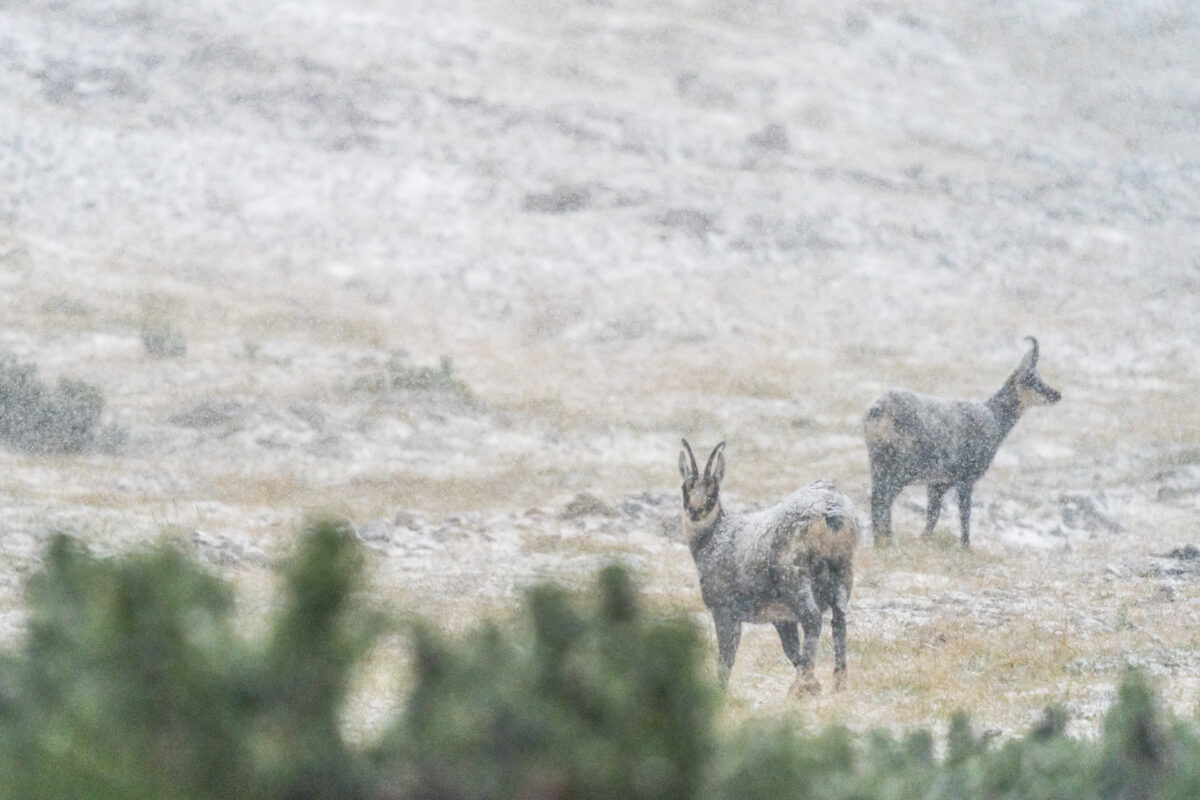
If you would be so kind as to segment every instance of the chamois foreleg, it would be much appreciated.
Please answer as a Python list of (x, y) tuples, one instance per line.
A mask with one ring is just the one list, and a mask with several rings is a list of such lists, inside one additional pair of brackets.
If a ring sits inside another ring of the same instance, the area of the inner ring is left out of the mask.
[(787, 657), (795, 667), (799, 667), (801, 660), (801, 652), (797, 623), (775, 622), (774, 626), (777, 631), (781, 641), (783, 649)]
[(969, 547), (970, 539), (971, 500), (973, 487), (973, 483), (967, 482), (962, 482), (956, 485), (956, 492), (959, 509), (961, 532), (961, 543), (964, 548)]
[(727, 685), (734, 663), (741, 636), (741, 622), (733, 615), (726, 612), (714, 610), (713, 615), (718, 647), (718, 678), (722, 688)]
[(927, 519), (924, 532), (925, 536), (931, 535), (935, 527), (939, 517), (942, 505), (943, 497), (950, 487), (950, 484), (942, 483), (931, 483), (928, 487)]
[(903, 483), (894, 479), (894, 473), (884, 461), (883, 456), (871, 453), (871, 510), (873, 535), (876, 545), (886, 545), (891, 543), (893, 537), (891, 523), (891, 506), (903, 487)]

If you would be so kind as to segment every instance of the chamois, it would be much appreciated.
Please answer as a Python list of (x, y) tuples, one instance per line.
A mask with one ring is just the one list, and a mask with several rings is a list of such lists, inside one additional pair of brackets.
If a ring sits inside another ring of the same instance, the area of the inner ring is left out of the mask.
[[(683, 500), (682, 526), (698, 571), (702, 599), (712, 614), (718, 646), (718, 677), (724, 688), (733, 666), (744, 622), (774, 624), (785, 653), (798, 672), (790, 691), (816, 693), (821, 688), (813, 673), (824, 610), (831, 609), (835, 659), (835, 689), (844, 688), (846, 673), (846, 617), (853, 581), (852, 560), (859, 529), (849, 499), (824, 480), (805, 486), (771, 508), (752, 513), (728, 514), (723, 508), (718, 491), (725, 472), (724, 441), (714, 447), (702, 475), (686, 438), (679, 459)], [(804, 630), (804, 642), (801, 650), (797, 622)]]
[(930, 535), (936, 524), (944, 494), (952, 485), (956, 489), (960, 518), (962, 547), (969, 547), (972, 486), (989, 469), (999, 446), (1026, 408), (1057, 403), (1061, 394), (1043, 382), (1036, 371), (1039, 352), (1037, 339), (1026, 337), (1033, 345), (1003, 385), (993, 396), (984, 402), (961, 401), (896, 390), (885, 393), (867, 411), (863, 420), (871, 474), (871, 511), (874, 540), (878, 544), (891, 543), (891, 505), (903, 488), (914, 483), (928, 484), (928, 502), (925, 535)]

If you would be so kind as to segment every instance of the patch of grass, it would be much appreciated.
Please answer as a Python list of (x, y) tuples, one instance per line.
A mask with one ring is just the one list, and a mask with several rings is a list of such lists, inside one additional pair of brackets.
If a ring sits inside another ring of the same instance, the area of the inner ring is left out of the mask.
[(339, 312), (324, 305), (319, 313), (311, 310), (297, 309), (293, 303), (276, 303), (275, 307), (256, 313), (252, 319), (240, 324), (242, 339), (258, 339), (268, 335), (273, 338), (309, 340), (327, 345), (331, 343), (376, 349), (387, 347), (391, 332), (385, 325), (364, 315)]
[(1086, 651), (1086, 642), (1049, 635), (1040, 625), (1017, 619), (993, 627), (981, 626), (978, 620), (940, 616), (910, 628), (902, 636), (892, 639), (858, 638), (850, 649), (861, 675), (872, 676), (871, 693), (892, 699), (886, 714), (913, 724), (935, 717), (944, 717), (959, 709), (971, 708), (984, 719), (1009, 718), (1030, 706), (1029, 697), (1061, 696), (1064, 667)]
[[(956, 534), (935, 535), (930, 537), (906, 536), (887, 547), (861, 547), (856, 556), (856, 569), (868, 573), (893, 573), (906, 571), (962, 577), (990, 577), (998, 569), (1010, 567), (1012, 555), (992, 552), (979, 549), (965, 550), (960, 545)], [(871, 532), (865, 531), (868, 538)]]
[(207, 489), (198, 499), (212, 500), (232, 505), (247, 507), (264, 507), (269, 508), (292, 507), (296, 497), (315, 498), (317, 505), (321, 505), (322, 497), (319, 487), (313, 487), (302, 476), (286, 472), (270, 472), (259, 474), (243, 473), (226, 473), (212, 477), (207, 482)]
[(597, 536), (588, 534), (566, 535), (540, 532), (525, 534), (522, 538), (522, 552), (527, 553), (557, 554), (564, 557), (609, 556), (616, 558), (623, 555), (644, 553), (644, 549), (634, 544), (607, 535)]
[(514, 464), (491, 474), (430, 476), (422, 474), (406, 474), (383, 480), (357, 480), (354, 489), (360, 492), (368, 491), (377, 496), (387, 496), (397, 507), (416, 508), (432, 513), (450, 513), (468, 511), (506, 509), (518, 510), (538, 505), (545, 500), (545, 486), (555, 474), (548, 470), (538, 470), (521, 459)]
[(356, 520), (393, 516), (397, 509), (409, 509), (433, 515), (441, 515), (473, 511), (506, 509), (519, 511), (545, 503), (547, 487), (555, 486), (562, 476), (550, 469), (537, 469), (522, 458), (494, 472), (476, 475), (454, 474), (440, 476), (421, 473), (397, 472), (355, 476), (345, 482), (321, 485), (300, 474), (267, 470), (263, 473), (233, 472), (213, 476), (206, 481), (203, 497), (232, 505), (269, 508), (293, 508), (299, 496), (308, 510), (322, 509)]
[(382, 369), (357, 376), (349, 385), (349, 391), (376, 394), (399, 392), (435, 395), (452, 400), (458, 404), (472, 404), (475, 398), (466, 383), (455, 374), (452, 360), (446, 355), (441, 356), (436, 367), (413, 364), (404, 352), (393, 352)]

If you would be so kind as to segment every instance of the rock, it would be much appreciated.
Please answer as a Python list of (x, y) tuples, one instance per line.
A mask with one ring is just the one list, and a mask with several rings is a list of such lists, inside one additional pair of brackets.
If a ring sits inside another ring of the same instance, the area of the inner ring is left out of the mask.
[(395, 526), (406, 528), (410, 530), (418, 530), (418, 521), (414, 515), (404, 510), (399, 510), (394, 513), (391, 523)]
[(585, 209), (591, 204), (592, 196), (591, 190), (585, 186), (559, 186), (549, 192), (541, 193), (530, 193), (525, 196), (523, 203), (523, 210), (530, 213), (553, 214), (563, 214), (581, 211)]
[(208, 532), (197, 529), (191, 532), (190, 540), (198, 555), (216, 566), (269, 566), (269, 560), (261, 548), (234, 536)]
[(615, 517), (619, 515), (616, 510), (589, 493), (580, 493), (568, 503), (560, 515), (561, 519), (568, 520), (594, 516)]
[(1200, 557), (1200, 549), (1193, 545), (1189, 544), (1179, 548), (1175, 548), (1157, 557), (1178, 559), (1179, 560), (1194, 560)]
[(228, 424), (232, 422), (239, 416), (243, 409), (242, 403), (232, 400), (219, 400), (210, 398), (202, 401), (185, 411), (172, 415), (169, 419), (170, 423), (183, 427), (198, 429), (206, 429)]
[(1124, 526), (1107, 514), (1101, 507), (1103, 499), (1099, 502), (1093, 497), (1084, 495), (1068, 495), (1063, 498), (1062, 518), (1065, 525), (1071, 528), (1093, 531), (1104, 530), (1110, 533), (1124, 532)]
[(790, 150), (790, 141), (786, 127), (779, 123), (769, 123), (761, 131), (751, 134), (747, 138), (747, 144), (758, 149), (771, 151), (786, 152)]
[(712, 213), (694, 208), (672, 208), (661, 214), (657, 219), (658, 224), (664, 227), (678, 230), (702, 239), (716, 228), (716, 218)]
[(367, 522), (355, 527), (355, 533), (362, 540), (368, 542), (391, 542), (394, 536), (395, 528), (392, 521), (382, 518), (378, 518)]

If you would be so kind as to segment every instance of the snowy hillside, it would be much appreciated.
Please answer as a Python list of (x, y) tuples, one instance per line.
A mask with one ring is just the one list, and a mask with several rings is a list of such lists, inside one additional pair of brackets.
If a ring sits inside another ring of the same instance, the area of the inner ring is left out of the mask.
[[(106, 553), (164, 537), (182, 541), (240, 583), (250, 610), (269, 599), (271, 570), (307, 513), (328, 509), (360, 524), (380, 596), (463, 626), (540, 576), (574, 579), (614, 556), (630, 561), (665, 608), (701, 611), (693, 565), (677, 533), (677, 445), (682, 434), (702, 449), (728, 440), (728, 499), (757, 507), (818, 476), (836, 480), (864, 510), (869, 489), (860, 414), (890, 386), (976, 399), (992, 393), (1022, 356), (1026, 334), (1042, 341), (1041, 374), (1065, 399), (1022, 420), (977, 488), (973, 553), (951, 549), (954, 513), (943, 515), (942, 543), (918, 543), (924, 492), (910, 489), (895, 510), (901, 548), (884, 554), (863, 543), (851, 630), (852, 691), (817, 707), (825, 716), (893, 725), (942, 717), (985, 684), (1012, 682), (983, 714), (1010, 730), (1058, 699), (1086, 721), (1129, 659), (1166, 678), (1173, 702), (1195, 705), (1200, 586), (1188, 560), (1161, 556), (1200, 539), (1200, 10), (1184, 0), (1115, 4), (1068, 0), (1002, 3), (667, 0), (455, 0), (159, 3), (34, 1), (0, 4), (0, 346), (51, 378), (81, 377), (105, 393), (104, 431), (92, 451), (55, 457), (0, 449), (0, 597), (10, 632), (20, 628), (20, 586), (51, 530), (70, 530)], [(749, 638), (732, 689), (744, 707), (776, 704), (789, 680), (781, 652), (766, 634)], [(178, 332), (187, 353), (155, 358), (142, 336), (159, 324)], [(1014, 645), (1042, 659), (1025, 673), (1004, 666)], [(931, 647), (944, 674), (921, 669)]]

